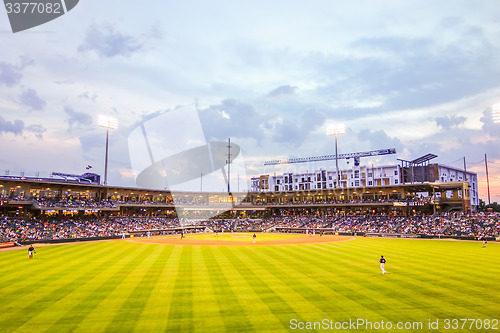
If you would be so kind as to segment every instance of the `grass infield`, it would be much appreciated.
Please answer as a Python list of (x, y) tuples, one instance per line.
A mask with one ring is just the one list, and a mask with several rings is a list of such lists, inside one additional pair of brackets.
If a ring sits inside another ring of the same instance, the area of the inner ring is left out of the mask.
[[(297, 325), (315, 322), (330, 323), (332, 331), (353, 332), (352, 326), (344, 330), (335, 330), (335, 322), (365, 320), (376, 326), (359, 326), (356, 330), (373, 332), (396, 331), (396, 323), (421, 322), (422, 328), (399, 330), (409, 332), (494, 332), (500, 330), (500, 323), (493, 329), (494, 322), (490, 322), (490, 329), (483, 328), (487, 320), (500, 319), (498, 277), (500, 273), (500, 244), (490, 242), (486, 249), (478, 242), (365, 238), (358, 238), (352, 241), (319, 244), (244, 246), (200, 246), (143, 244), (119, 240), (39, 247), (33, 260), (28, 260), (27, 249), (0, 252), (0, 332), (153, 332), (170, 331), (231, 332), (300, 331)], [(445, 329), (447, 319), (480, 319), (483, 329), (476, 329), (478, 320), (470, 327), (459, 320), (457, 330), (450, 321), (450, 329)], [(378, 262), (380, 255), (385, 255), (388, 274), (382, 276)], [(374, 328), (382, 321), (394, 324), (391, 330)], [(437, 330), (428, 329), (429, 320), (440, 322)], [(327, 331), (324, 326), (317, 331)]]

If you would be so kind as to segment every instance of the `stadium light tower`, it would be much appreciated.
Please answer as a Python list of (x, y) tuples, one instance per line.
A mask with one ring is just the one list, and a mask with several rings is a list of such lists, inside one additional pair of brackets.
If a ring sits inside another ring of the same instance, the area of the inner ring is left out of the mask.
[(345, 124), (341, 123), (340, 124), (336, 124), (334, 125), (328, 126), (327, 131), (327, 135), (334, 135), (335, 137), (335, 150), (336, 160), (335, 158), (336, 164), (336, 168), (337, 178), (336, 187), (341, 185), (340, 184), (340, 177), (338, 163), (338, 156), (337, 139), (338, 135), (344, 134), (345, 132)]
[(106, 187), (107, 183), (107, 179), (108, 159), (108, 150), (109, 134), (109, 130), (112, 129), (117, 129), (118, 127), (118, 123), (117, 119), (112, 117), (101, 115), (99, 115), (98, 120), (98, 126), (106, 128), (106, 138), (105, 159), (105, 175), (104, 184)]
[(492, 118), (494, 123), (500, 123), (500, 103), (498, 104), (492, 105)]

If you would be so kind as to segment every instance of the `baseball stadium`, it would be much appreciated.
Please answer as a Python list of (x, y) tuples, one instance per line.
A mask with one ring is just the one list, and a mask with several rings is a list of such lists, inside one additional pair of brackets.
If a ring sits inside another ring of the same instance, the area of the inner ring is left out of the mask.
[[(497, 278), (500, 271), (500, 249), (496, 241), (500, 228), (498, 215), (478, 211), (470, 194), (475, 179), (471, 173), (467, 181), (441, 181), (434, 179), (405, 180), (405, 166), (399, 169), (398, 185), (390, 180), (363, 187), (322, 188), (322, 173), (314, 174), (309, 189), (270, 191), (268, 184), (280, 182), (268, 176), (261, 176), (250, 193), (181, 192), (101, 185), (99, 175), (91, 174), (41, 178), (3, 176), (0, 180), (0, 236), (3, 249), (0, 253), (1, 332), (122, 332), (126, 331), (177, 332), (382, 331), (435, 332), (486, 332), (499, 330), (499, 318)], [(421, 171), (437, 169), (435, 165), (420, 166)]]

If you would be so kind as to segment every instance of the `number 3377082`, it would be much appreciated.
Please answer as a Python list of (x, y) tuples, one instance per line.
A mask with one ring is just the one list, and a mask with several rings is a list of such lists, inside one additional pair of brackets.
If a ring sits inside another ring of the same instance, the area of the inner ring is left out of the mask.
[(52, 3), (25, 2), (21, 3), (4, 3), (8, 14), (14, 13), (15, 14), (61, 14), (61, 3)]
[(443, 328), (447, 330), (449, 329), (454, 330), (465, 330), (465, 329), (469, 330), (473, 329), (494, 330), (498, 330), (498, 319), (445, 319)]

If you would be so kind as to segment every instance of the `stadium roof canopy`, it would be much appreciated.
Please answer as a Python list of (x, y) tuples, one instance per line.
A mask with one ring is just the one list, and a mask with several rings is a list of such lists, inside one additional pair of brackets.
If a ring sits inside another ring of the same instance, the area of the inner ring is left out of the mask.
[(412, 164), (421, 164), (426, 162), (439, 156), (429, 153), (411, 161)]

